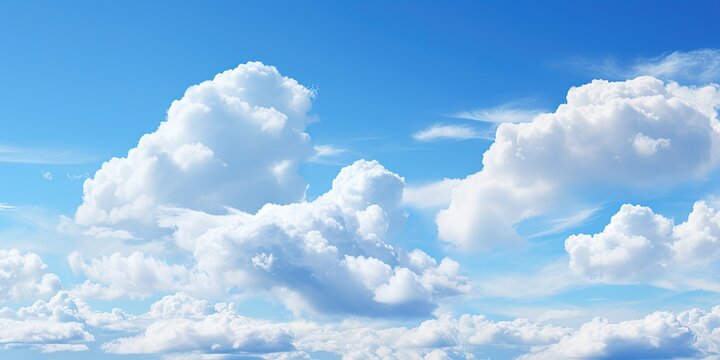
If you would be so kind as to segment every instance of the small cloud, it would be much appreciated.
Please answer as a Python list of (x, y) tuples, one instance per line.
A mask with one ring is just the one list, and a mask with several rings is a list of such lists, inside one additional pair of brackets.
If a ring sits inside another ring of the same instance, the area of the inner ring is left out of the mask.
[(15, 206), (7, 204), (8, 203), (0, 203), (0, 211), (7, 210), (12, 210), (16, 208)]
[(51, 172), (43, 170), (41, 170), (41, 174), (42, 176), (45, 180), (52, 181), (53, 179), (53, 175)]
[(464, 119), (498, 124), (501, 123), (517, 123), (530, 122), (537, 116), (543, 113), (543, 111), (538, 109), (524, 108), (515, 103), (508, 103), (496, 107), (457, 112), (449, 116), (460, 119)]
[(320, 162), (325, 159), (332, 157), (334, 157), (346, 152), (346, 150), (341, 148), (336, 147), (332, 145), (317, 145), (312, 148), (315, 152), (314, 154), (310, 159), (311, 162)]
[(80, 164), (94, 161), (95, 159), (89, 156), (72, 151), (57, 149), (49, 149), (25, 148), (0, 145), (0, 163), (14, 163), (37, 164), (50, 164), (54, 165), (73, 164)]
[(471, 127), (462, 125), (451, 125), (435, 124), (430, 127), (417, 132), (412, 135), (415, 140), (422, 141), (453, 140), (461, 140), (481, 138), (487, 138), (487, 136), (479, 132), (475, 129)]

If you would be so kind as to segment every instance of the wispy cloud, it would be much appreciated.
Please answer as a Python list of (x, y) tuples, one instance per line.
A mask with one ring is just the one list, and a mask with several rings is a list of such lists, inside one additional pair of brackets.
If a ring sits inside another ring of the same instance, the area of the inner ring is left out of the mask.
[(623, 62), (611, 57), (600, 60), (576, 59), (572, 61), (573, 65), (590, 72), (594, 75), (612, 79), (624, 79), (647, 75), (666, 80), (672, 80), (684, 83), (707, 83), (720, 81), (720, 49), (699, 49), (685, 52), (679, 51), (663, 54), (659, 56), (639, 58), (629, 62)]
[(423, 185), (415, 186), (406, 186), (403, 192), (402, 202), (406, 205), (420, 209), (437, 209), (445, 207), (450, 203), (452, 190), (462, 181), (459, 179), (446, 179)]
[(7, 204), (8, 203), (0, 203), (0, 211), (6, 210), (10, 210), (15, 209), (15, 206)]
[(75, 164), (87, 163), (95, 160), (95, 158), (87, 155), (68, 150), (50, 149), (28, 148), (16, 147), (0, 145), (0, 163), (15, 163), (38, 164), (56, 165)]
[(490, 108), (485, 108), (467, 111), (460, 111), (450, 115), (451, 117), (470, 120), (494, 123), (515, 123), (528, 122), (544, 111), (538, 109), (522, 107), (517, 103), (510, 103)]
[(582, 225), (594, 216), (602, 208), (598, 207), (588, 208), (579, 210), (567, 215), (556, 218), (553, 218), (543, 223), (543, 230), (527, 235), (526, 238), (535, 238), (558, 233)]
[(452, 125), (436, 124), (412, 134), (414, 139), (420, 141), (456, 140), (461, 140), (481, 138), (489, 138), (489, 136), (471, 127), (463, 125)]
[(701, 49), (687, 52), (673, 52), (669, 54), (649, 59), (642, 59), (633, 66), (632, 71), (638, 75), (650, 75), (661, 78), (666, 78), (676, 80), (694, 80), (702, 82), (710, 82), (720, 80), (720, 49)]

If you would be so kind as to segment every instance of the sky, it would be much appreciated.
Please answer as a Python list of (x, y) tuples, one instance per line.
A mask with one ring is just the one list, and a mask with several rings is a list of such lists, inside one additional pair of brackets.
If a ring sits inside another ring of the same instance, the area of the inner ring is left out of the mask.
[(20, 359), (687, 359), (720, 357), (720, 148), (720, 27), (720, 4), (713, 1), (557, 1), (553, 2), (309, 1), (68, 1), (1, 2), (0, 8), (0, 358)]

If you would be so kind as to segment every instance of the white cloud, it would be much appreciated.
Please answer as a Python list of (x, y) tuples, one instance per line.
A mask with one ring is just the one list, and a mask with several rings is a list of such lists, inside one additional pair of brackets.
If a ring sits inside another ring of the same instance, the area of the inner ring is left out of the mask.
[(471, 110), (472, 111), (461, 111), (450, 115), (455, 118), (494, 123), (498, 124), (503, 123), (515, 123), (530, 122), (537, 116), (543, 113), (543, 111), (536, 109), (531, 109), (522, 107), (514, 103), (510, 103), (491, 108)]
[(42, 177), (46, 180), (50, 181), (53, 180), (53, 174), (51, 172), (42, 170), (41, 173)]
[(45, 353), (63, 351), (84, 351), (89, 349), (86, 344), (96, 341), (90, 329), (116, 331), (132, 331), (137, 327), (129, 321), (132, 319), (118, 308), (109, 313), (94, 311), (88, 304), (81, 300), (70, 296), (67, 292), (61, 291), (48, 300), (38, 300), (30, 306), (23, 307), (16, 311), (9, 308), (0, 308), (0, 345), (7, 349), (20, 348), (38, 350)]
[(639, 187), (647, 188), (649, 183), (658, 188), (666, 188), (682, 182), (701, 180), (717, 164), (720, 129), (714, 108), (720, 103), (720, 87), (714, 85), (696, 88), (689, 88), (647, 77), (641, 77), (627, 81), (613, 82), (598, 80), (569, 90), (566, 104), (560, 105), (555, 112), (539, 115), (528, 123), (499, 125), (494, 142), (483, 157), (483, 170), (469, 176), (453, 189), (451, 204), (436, 217), (440, 239), (462, 247), (486, 248), (520, 241), (514, 227), (523, 220), (580, 201), (589, 188), (617, 194)]
[(462, 140), (480, 138), (484, 138), (485, 136), (477, 130), (471, 127), (463, 125), (452, 125), (436, 124), (412, 134), (414, 139), (420, 141), (455, 140)]
[(44, 352), (52, 352), (60, 350), (70, 350), (72, 351), (88, 349), (84, 344), (78, 344), (68, 347), (74, 343), (79, 343), (93, 341), (94, 337), (88, 332), (84, 328), (82, 324), (75, 322), (62, 322), (39, 320), (16, 320), (4, 318), (0, 318), (0, 343), (7, 348), (32, 348), (40, 350)]
[(451, 179), (445, 178), (445, 179), (435, 182), (423, 185), (415, 186), (408, 186), (404, 188), (402, 202), (409, 206), (422, 209), (427, 208), (441, 208), (449, 205), (451, 198), (451, 191), (462, 181), (459, 179)]
[(315, 154), (308, 160), (314, 162), (322, 162), (329, 158), (337, 157), (337, 156), (346, 152), (346, 149), (339, 148), (333, 145), (316, 145), (313, 147)]
[(75, 274), (81, 274), (88, 278), (86, 282), (74, 288), (72, 293), (78, 296), (111, 299), (122, 297), (139, 298), (145, 298), (159, 291), (176, 291), (195, 286), (199, 292), (203, 282), (196, 279), (197, 275), (183, 265), (169, 264), (162, 260), (136, 252), (126, 256), (116, 253), (86, 262), (81, 253), (73, 251), (68, 258), (69, 265)]
[(16, 208), (15, 206), (5, 203), (0, 203), (0, 211), (7, 210), (11, 210)]
[(36, 253), (28, 252), (24, 254), (16, 249), (0, 249), (0, 302), (7, 301), (14, 301), (31, 298), (51, 295), (58, 291), (60, 287), (60, 280), (58, 276), (54, 274), (46, 272), (47, 266)]
[(246, 291), (276, 292), (288, 308), (296, 312), (346, 313), (373, 316), (391, 315), (395, 316), (427, 314), (435, 308), (439, 299), (470, 291), (472, 286), (460, 273), (459, 264), (448, 258), (438, 262), (418, 249), (408, 253), (392, 246), (386, 239), (401, 226), (406, 216), (400, 205), (405, 180), (373, 161), (360, 160), (340, 171), (330, 190), (313, 201), (283, 205), (267, 204), (254, 215), (231, 209), (227, 215), (213, 215), (189, 209), (167, 209), (159, 224), (175, 230), (174, 237), (178, 249), (195, 259), (193, 268), (169, 264), (164, 261), (138, 253), (127, 256), (116, 254), (87, 262), (77, 253), (70, 256), (71, 267), (91, 280), (75, 290), (80, 295), (109, 297), (121, 296), (142, 297), (157, 291), (183, 290), (192, 293), (220, 295)]
[(95, 160), (93, 157), (70, 150), (53, 149), (28, 148), (0, 145), (0, 163), (40, 164), (57, 165), (76, 164), (87, 163)]
[(573, 272), (589, 279), (610, 282), (658, 282), (662, 286), (693, 286), (687, 281), (689, 277), (697, 278), (702, 270), (711, 265), (717, 264), (720, 253), (720, 213), (707, 205), (704, 201), (698, 201), (694, 205), (687, 221), (677, 225), (670, 219), (654, 213), (651, 208), (634, 205), (623, 205), (618, 213), (612, 216), (610, 222), (600, 233), (592, 235), (583, 234), (570, 236), (564, 244), (570, 258), (570, 267)]
[(155, 227), (158, 208), (164, 205), (185, 207), (212, 212), (222, 211), (222, 205), (253, 211), (266, 203), (283, 203), (302, 199), (307, 185), (297, 170), (298, 164), (313, 155), (313, 147), (304, 127), (313, 119), (308, 113), (314, 93), (294, 80), (283, 76), (273, 67), (256, 62), (250, 62), (219, 74), (213, 79), (188, 88), (181, 99), (173, 102), (168, 111), (166, 120), (153, 132), (143, 136), (136, 147), (130, 150), (126, 157), (114, 158), (104, 163), (94, 176), (84, 182), (83, 202), (77, 209), (75, 220), (82, 225), (122, 227), (126, 230), (139, 231), (142, 226)]
[(510, 321), (492, 321), (483, 316), (465, 314), (456, 318), (449, 314), (443, 314), (434, 319), (424, 321), (414, 328), (396, 327), (387, 328), (364, 325), (352, 322), (336, 325), (325, 325), (303, 322), (292, 323), (296, 337), (296, 348), (309, 353), (322, 351), (338, 354), (344, 359), (374, 358), (381, 359), (431, 359), (441, 355), (446, 356), (438, 358), (468, 359), (473, 358), (474, 350), (486, 346), (497, 346), (524, 349), (534, 346), (554, 343), (571, 332), (571, 329), (534, 323), (524, 319), (518, 319)]
[(688, 358), (693, 357), (698, 354), (695, 344), (695, 334), (672, 314), (665, 312), (656, 312), (640, 320), (633, 320), (616, 323), (610, 323), (606, 320), (597, 318), (585, 324), (578, 330), (570, 335), (562, 338), (559, 342), (548, 347), (538, 347), (532, 352), (520, 357), (520, 359), (619, 359), (642, 358), (663, 359)]
[(117, 307), (110, 312), (100, 312), (93, 309), (83, 300), (73, 296), (66, 291), (60, 291), (47, 300), (37, 300), (32, 305), (20, 308), (17, 312), (11, 312), (8, 308), (3, 309), (4, 317), (20, 321), (43, 321), (61, 323), (77, 323), (87, 327), (98, 329), (117, 331), (132, 331), (138, 327), (132, 322), (135, 319)]
[(660, 78), (673, 80), (704, 83), (720, 81), (720, 49), (700, 49), (686, 52), (677, 51), (664, 55), (653, 58), (645, 59), (641, 59), (634, 65), (630, 71), (636, 76), (641, 75), (648, 75)]
[(122, 354), (148, 354), (157, 353), (166, 354), (181, 353), (214, 354), (259, 354), (292, 350), (293, 335), (287, 326), (240, 316), (234, 312), (232, 305), (221, 303), (212, 307), (206, 302), (192, 298), (184, 294), (177, 294), (172, 296), (167, 296), (152, 305), (151, 311), (145, 316), (152, 320), (140, 335), (120, 338), (111, 341), (101, 346), (106, 352)]

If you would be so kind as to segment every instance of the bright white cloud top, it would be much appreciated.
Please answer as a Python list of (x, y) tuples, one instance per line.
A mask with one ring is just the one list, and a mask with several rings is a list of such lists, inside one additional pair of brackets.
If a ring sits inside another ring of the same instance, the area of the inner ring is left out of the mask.
[(669, 83), (650, 77), (640, 77), (616, 83), (598, 80), (569, 90), (566, 104), (559, 106), (555, 112), (537, 116), (532, 122), (516, 124), (503, 123), (498, 127), (495, 141), (483, 156), (483, 169), (469, 176), (453, 189), (451, 204), (437, 215), (439, 238), (462, 248), (486, 248), (521, 241), (513, 227), (523, 220), (543, 213), (564, 202), (576, 201), (601, 185), (604, 192), (619, 193), (635, 188), (667, 187), (690, 181), (703, 179), (717, 164), (720, 127), (715, 109), (720, 103), (720, 89), (716, 84), (695, 88)]
[(183, 97), (172, 104), (168, 110), (167, 118), (155, 131), (142, 137), (135, 148), (129, 150), (126, 157), (114, 158), (103, 165), (92, 178), (86, 180), (83, 187), (83, 204), (77, 209), (76, 220), (81, 225), (155, 225), (159, 206), (177, 206), (217, 212), (225, 205), (245, 210), (256, 210), (266, 203), (283, 203), (303, 199), (306, 183), (297, 171), (298, 163), (314, 155), (313, 146), (304, 127), (314, 118), (309, 114), (313, 92), (292, 79), (283, 76), (273, 67), (257, 62), (251, 62), (216, 75), (214, 79), (188, 88)]

